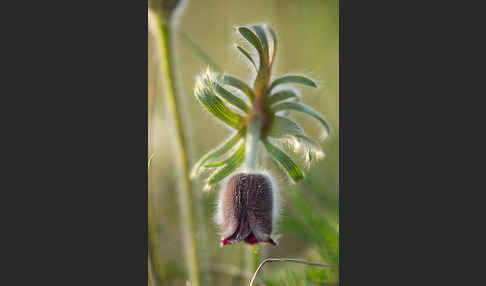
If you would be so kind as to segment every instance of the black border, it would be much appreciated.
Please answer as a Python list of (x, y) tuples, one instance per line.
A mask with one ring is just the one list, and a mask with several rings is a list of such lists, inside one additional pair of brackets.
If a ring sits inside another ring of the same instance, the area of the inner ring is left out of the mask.
[[(13, 158), (12, 163), (4, 162), (19, 175), (4, 175), (4, 181), (12, 180), (4, 190), (16, 200), (8, 205), (14, 207), (4, 215), (13, 227), (4, 229), (5, 237), (13, 237), (3, 255), (9, 262), (3, 278), (11, 276), (15, 284), (26, 284), (25, 280), (33, 280), (31, 284), (68, 285), (147, 285), (147, 59), (147, 1), (85, 1), (52, 3), (43, 1), (8, 9), (16, 18), (11, 21), (10, 30), (14, 38), (4, 38), (5, 44), (14, 47), (6, 54), (13, 62), (5, 79), (11, 86), (9, 99), (18, 100), (18, 108), (5, 119), (15, 133), (2, 133), (3, 138), (13, 138), (13, 145), (5, 148)], [(14, 108), (14, 104), (6, 103), (3, 107)]]

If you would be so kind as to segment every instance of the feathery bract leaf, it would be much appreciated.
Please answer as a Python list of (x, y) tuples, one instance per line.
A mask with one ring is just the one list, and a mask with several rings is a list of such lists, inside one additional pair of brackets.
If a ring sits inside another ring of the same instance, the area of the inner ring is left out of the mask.
[(273, 94), (269, 99), (269, 103), (267, 104), (272, 105), (278, 103), (278, 102), (293, 98), (299, 99), (299, 96), (295, 91), (288, 89), (277, 92), (278, 93)]
[(238, 30), (241, 35), (249, 42), (254, 46), (258, 53), (259, 54), (260, 64), (264, 63), (264, 50), (262, 44), (259, 39), (257, 35), (253, 30), (248, 28), (249, 27), (239, 27)]
[(224, 88), (217, 83), (213, 84), (215, 92), (218, 94), (224, 99), (228, 101), (230, 103), (246, 113), (249, 109), (247, 104), (241, 99), (240, 98)]
[(267, 26), (267, 28), (272, 36), (272, 41), (268, 42), (270, 43), (269, 48), (269, 54), (270, 58), (269, 61), (270, 65), (272, 65), (275, 59), (277, 50), (277, 39), (276, 35), (274, 31), (271, 27)]
[(285, 171), (293, 180), (295, 182), (302, 180), (304, 176), (301, 170), (287, 154), (274, 145), (270, 143), (267, 139), (264, 139), (263, 142), (267, 151), (272, 155), (273, 159), (279, 163), (279, 164)]
[(233, 148), (243, 138), (245, 133), (244, 130), (240, 130), (240, 131), (236, 133), (228, 140), (216, 149), (215, 150), (208, 153), (201, 158), (195, 165), (192, 171), (191, 175), (194, 179), (199, 173), (201, 166), (202, 166), (207, 162), (211, 160), (219, 157), (222, 156)]
[(325, 156), (321, 146), (317, 143), (311, 139), (304, 135), (291, 135), (290, 138), (290, 144), (294, 150), (294, 152), (300, 153), (301, 152), (303, 153), (305, 162), (308, 168), (310, 165), (313, 161), (321, 159)]
[(297, 123), (285, 117), (275, 116), (272, 122), (271, 128), (268, 134), (268, 136), (279, 139), (285, 139), (287, 143), (291, 146), (294, 152), (299, 153), (303, 153), (304, 158), (308, 167), (314, 160), (322, 159), (324, 156), (321, 146), (306, 136), (304, 132)]
[(258, 68), (255, 62), (249, 53), (250, 52), (248, 52), (241, 47), (240, 46), (236, 46), (237, 49), (251, 62), (256, 71), (258, 71)]
[[(252, 26), (252, 28), (256, 33), (259, 39), (262, 46), (263, 52), (264, 65), (268, 65), (269, 61), (269, 47), (268, 42), (264, 29), (259, 25), (256, 25)], [(260, 63), (260, 66), (262, 66), (262, 63)]]
[(218, 97), (216, 95), (210, 84), (208, 79), (204, 77), (199, 83), (195, 90), (195, 94), (197, 98), (201, 103), (209, 112), (222, 121), (231, 127), (238, 129), (240, 128), (243, 122), (243, 117), (236, 113), (226, 106), (222, 100)]
[(328, 135), (329, 133), (330, 135), (330, 129), (329, 125), (323, 116), (316, 111), (310, 107), (301, 103), (295, 102), (283, 102), (272, 107), (271, 109), (275, 112), (282, 110), (293, 110), (305, 113), (313, 117), (322, 123)]
[(219, 169), (209, 177), (208, 181), (208, 185), (211, 185), (219, 182), (229, 175), (234, 171), (244, 162), (245, 154), (245, 146), (244, 141), (235, 152), (234, 154), (224, 161), (224, 166)]
[(313, 87), (317, 87), (316, 83), (311, 79), (307, 77), (300, 75), (287, 75), (279, 78), (273, 81), (270, 86), (270, 90), (271, 90), (276, 86), (280, 84), (293, 83), (295, 83)]
[(275, 115), (272, 121), (272, 124), (270, 129), (267, 135), (271, 137), (278, 138), (290, 135), (305, 135), (304, 132), (297, 123), (287, 118), (276, 115)]
[(231, 86), (240, 90), (249, 98), (251, 102), (253, 101), (254, 97), (253, 91), (249, 85), (237, 78), (229, 75), (224, 75), (222, 82), (227, 85)]

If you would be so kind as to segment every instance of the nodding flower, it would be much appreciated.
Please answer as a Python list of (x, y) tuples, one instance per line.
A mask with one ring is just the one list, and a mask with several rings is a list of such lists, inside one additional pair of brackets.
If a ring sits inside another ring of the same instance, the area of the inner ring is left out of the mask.
[(252, 174), (238, 173), (231, 178), (225, 188), (221, 190), (216, 220), (221, 230), (221, 244), (222, 246), (243, 241), (251, 245), (262, 242), (269, 243), (275, 245), (277, 244), (271, 236), (276, 212), (274, 212), (276, 207), (275, 203), (276, 197), (274, 193), (274, 187), (270, 179), (267, 175), (259, 174)]
[[(217, 222), (221, 229), (222, 246), (243, 241), (250, 244), (262, 242), (277, 244), (271, 236), (276, 213), (276, 193), (270, 176), (254, 173), (265, 168), (258, 165), (259, 144), (263, 143), (266, 151), (288, 177), (295, 183), (304, 179), (304, 171), (284, 149), (288, 145), (291, 152), (303, 155), (304, 163), (309, 167), (311, 163), (325, 156), (320, 144), (309, 138), (301, 127), (289, 117), (289, 112), (297, 112), (311, 116), (323, 126), (322, 140), (330, 134), (330, 126), (321, 114), (301, 101), (300, 93), (289, 85), (293, 84), (316, 88), (317, 84), (312, 79), (300, 74), (288, 74), (276, 77), (271, 73), (278, 47), (276, 35), (272, 28), (264, 23), (237, 27), (237, 31), (246, 41), (249, 47), (235, 46), (248, 61), (255, 70), (253, 83), (249, 83), (228, 74), (208, 70), (197, 79), (194, 95), (210, 115), (233, 130), (232, 135), (215, 149), (208, 152), (195, 164), (191, 173), (191, 178), (196, 178), (205, 170), (213, 171), (206, 181), (206, 185), (203, 189), (208, 191), (228, 177), (232, 176), (225, 188), (221, 191), (217, 216)], [(244, 165), (246, 172), (234, 175)]]

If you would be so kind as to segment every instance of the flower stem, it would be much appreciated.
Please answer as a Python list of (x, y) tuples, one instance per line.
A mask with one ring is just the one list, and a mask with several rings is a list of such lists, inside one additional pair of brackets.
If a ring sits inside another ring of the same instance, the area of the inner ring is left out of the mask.
[(192, 286), (200, 286), (199, 259), (196, 241), (195, 216), (195, 205), (193, 201), (193, 195), (191, 191), (189, 160), (187, 152), (187, 139), (184, 134), (183, 130), (182, 117), (180, 111), (181, 104), (177, 93), (173, 59), (172, 55), (173, 51), (172, 42), (172, 29), (170, 19), (159, 18), (161, 15), (153, 15), (157, 26), (160, 63), (164, 85), (163, 86), (169, 116), (172, 122), (173, 142), (175, 147), (174, 156), (176, 161), (179, 180), (179, 208), (181, 212), (182, 223), (181, 224), (184, 238), (186, 262), (188, 269), (190, 281)]
[[(248, 173), (254, 173), (257, 168), (257, 162), (258, 146), (260, 141), (262, 126), (262, 120), (258, 113), (254, 113), (249, 119), (249, 121), (246, 138), (246, 152), (245, 157)], [(255, 271), (258, 265), (259, 257), (259, 244), (254, 245), (245, 247), (246, 270), (251, 273)]]
[(249, 174), (256, 170), (257, 161), (258, 147), (260, 140), (260, 135), (262, 127), (262, 121), (260, 117), (256, 114), (251, 116), (249, 122), (246, 138), (246, 146), (245, 152), (246, 152), (245, 156), (246, 164)]
[(245, 246), (245, 251), (246, 267), (246, 271), (250, 273), (254, 273), (256, 270), (259, 264), (259, 260), (260, 246), (259, 244), (254, 244), (256, 245), (251, 245)]

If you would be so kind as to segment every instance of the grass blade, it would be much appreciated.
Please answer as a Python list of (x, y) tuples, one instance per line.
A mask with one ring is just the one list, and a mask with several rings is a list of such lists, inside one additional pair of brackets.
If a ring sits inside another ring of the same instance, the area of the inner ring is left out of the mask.
[[(316, 241), (319, 248), (319, 252), (321, 256), (326, 262), (339, 265), (339, 234), (331, 224), (329, 219), (318, 213), (315, 209), (300, 192), (295, 192), (290, 192), (290, 198), (292, 201), (292, 205), (296, 206), (303, 218), (302, 222), (307, 228), (306, 235), (311, 236)], [(338, 268), (334, 268), (326, 271), (326, 275), (336, 281), (338, 280)]]

